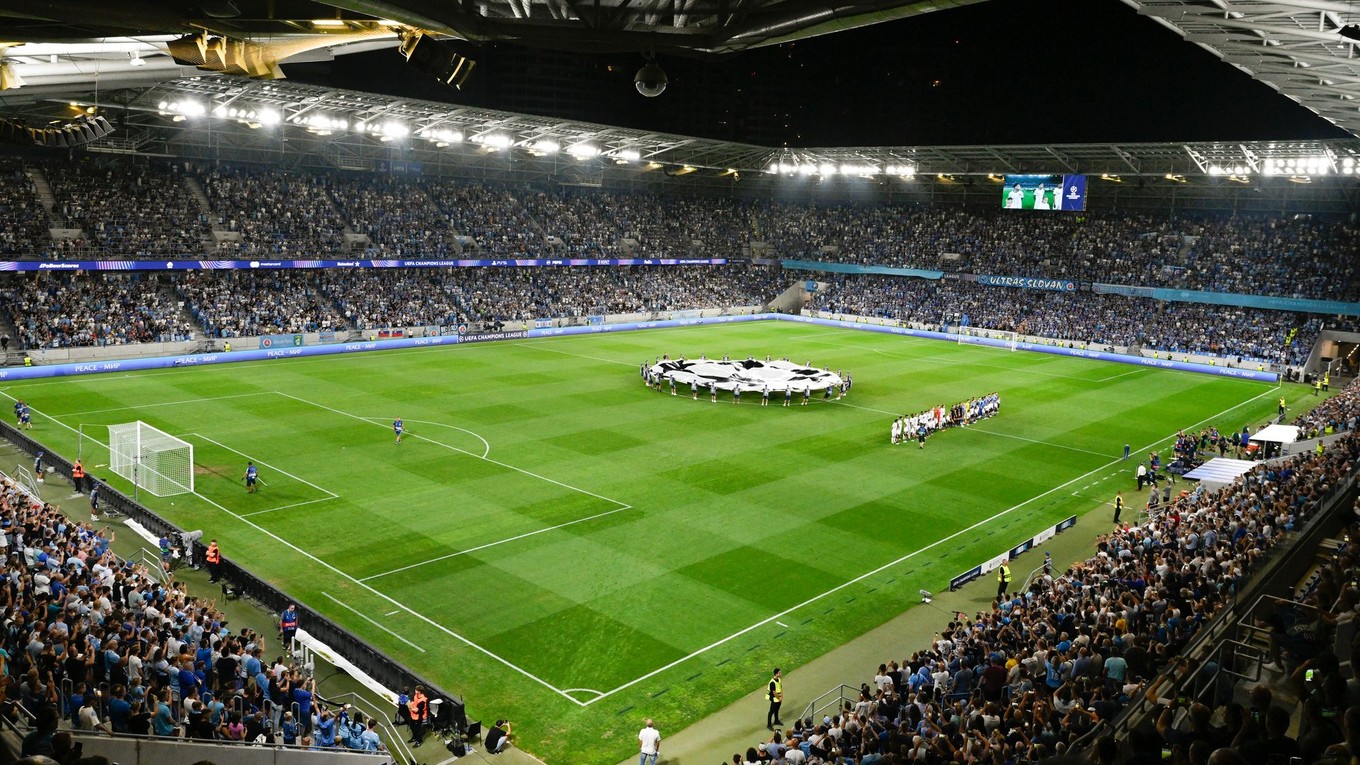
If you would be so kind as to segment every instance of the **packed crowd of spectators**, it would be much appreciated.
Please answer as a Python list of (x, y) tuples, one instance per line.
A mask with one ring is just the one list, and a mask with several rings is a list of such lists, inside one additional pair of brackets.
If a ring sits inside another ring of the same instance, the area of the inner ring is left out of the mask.
[[(108, 273), (16, 275), (0, 281), (21, 348), (49, 348), (187, 339), (192, 331), (213, 337), (416, 326), (441, 326), (737, 306), (762, 306), (802, 277), (829, 280), (829, 288), (815, 291), (809, 308), (836, 314), (881, 317), (929, 327), (966, 325), (1095, 346), (1119, 346), (1163, 354), (1205, 354), (1243, 363), (1303, 364), (1324, 324), (1318, 315), (1149, 300), (1084, 292), (1049, 292), (875, 275), (828, 275), (781, 271), (777, 266), (735, 264), (724, 266), (555, 267), (518, 268), (202, 271), (147, 277)], [(1328, 320), (1328, 328), (1354, 330), (1354, 325)]]
[(739, 254), (753, 236), (748, 204), (722, 198), (664, 197), (653, 194), (628, 194), (600, 191), (536, 189), (524, 196), (521, 201), (545, 233), (563, 241), (562, 256), (575, 258), (628, 257), (690, 258), (701, 257), (730, 257)]
[[(1350, 219), (1124, 213), (1032, 214), (986, 208), (932, 208), (901, 204), (829, 204), (707, 197), (689, 197), (524, 184), (499, 184), (407, 175), (148, 162), (98, 163), (87, 160), (44, 163), (56, 199), (58, 223), (84, 229), (88, 240), (47, 241), (42, 212), (16, 159), (0, 167), (7, 205), (0, 204), (0, 246), (23, 252), (177, 258), (212, 251), (310, 259), (348, 253), (345, 230), (368, 235), (367, 254), (374, 257), (735, 257), (756, 248), (767, 256), (975, 273), (1334, 300), (1360, 300), (1360, 226)], [(185, 183), (186, 174), (198, 179), (207, 195), (210, 212), (202, 210)], [(240, 240), (211, 243), (210, 225), (240, 234)], [(37, 222), (22, 220), (30, 209)]]
[(579, 317), (595, 314), (667, 311), (728, 306), (762, 305), (783, 289), (781, 272), (764, 267), (728, 266), (477, 268), (449, 270), (381, 270), (354, 272), (316, 272), (322, 291), (330, 296), (348, 324), (360, 329), (400, 326), (455, 326), (463, 323), (525, 321), (541, 318)]
[[(1060, 292), (981, 286), (963, 281), (938, 281), (875, 275), (829, 275), (807, 273), (804, 278), (822, 279), (831, 287), (814, 293), (811, 308), (828, 312), (887, 318), (933, 326), (967, 324), (973, 326), (1090, 344), (1143, 348), (1168, 353), (1204, 354), (1295, 365), (1306, 362), (1323, 323), (1319, 315), (1192, 303), (1166, 302), (1087, 292)], [(1292, 342), (1284, 342), (1296, 328)]]
[[(1150, 680), (1179, 660), (1180, 649), (1229, 601), (1268, 551), (1315, 512), (1327, 492), (1355, 469), (1360, 440), (1352, 433), (1319, 454), (1312, 452), (1258, 467), (1218, 492), (1195, 488), (1141, 523), (1120, 525), (1098, 537), (1096, 554), (1059, 572), (1048, 562), (1021, 592), (1002, 583), (991, 609), (951, 620), (929, 643), (900, 661), (885, 661), (862, 687), (858, 699), (819, 719), (801, 719), (731, 762), (814, 763), (1029, 763), (1069, 752), (1074, 743), (1119, 712), (1134, 696), (1153, 690)], [(1204, 745), (1231, 746), (1244, 721), (1212, 740), (1206, 734), (1211, 709), (1197, 703), (1188, 709), (1188, 724), (1173, 713), (1157, 723), (1162, 739), (1133, 736), (1128, 743), (1133, 762), (1161, 763), (1165, 745), (1172, 763), (1208, 762)], [(1263, 744), (1282, 720), (1288, 729), (1288, 710), (1273, 711), (1268, 697), (1249, 733), (1236, 740)], [(1096, 761), (1110, 762), (1112, 740), (1097, 744)], [(1354, 618), (1360, 590), (1350, 585), (1347, 618)], [(1337, 710), (1332, 708), (1333, 743), (1342, 741)], [(1360, 534), (1354, 535), (1350, 564), (1360, 560)], [(1292, 671), (1300, 657), (1280, 657)], [(1360, 707), (1345, 714), (1348, 730)], [(1300, 680), (1309, 664), (1298, 664)]]
[(62, 226), (82, 229), (85, 238), (50, 243), (56, 252), (82, 252), (124, 257), (163, 257), (178, 258), (203, 252), (210, 233), (207, 217), (185, 183), (184, 165), (159, 162), (127, 162), (114, 166), (104, 165), (87, 158), (69, 162), (48, 162), (41, 165), (57, 201), (55, 212)]
[(1292, 423), (1303, 431), (1299, 438), (1306, 439), (1360, 429), (1360, 386), (1352, 384), (1334, 396), (1327, 399), (1310, 410), (1298, 416)]
[(330, 176), (272, 169), (223, 166), (196, 168), (195, 175), (208, 198), (217, 228), (239, 234), (239, 240), (220, 242), (217, 246), (218, 253), (307, 259), (334, 255), (344, 250), (345, 223), (334, 206), (329, 190)]
[(47, 250), (49, 219), (38, 197), (32, 179), (28, 176), (22, 163), (14, 158), (0, 157), (0, 255), (18, 255)]
[(427, 258), (447, 259), (459, 257), (462, 251), (457, 239), (458, 232), (438, 203), (442, 190), (437, 182), (426, 183), (397, 177), (361, 174), (349, 174), (334, 177), (330, 190), (338, 211), (355, 232), (369, 237), (366, 253), (369, 257), (418, 259)]
[(176, 294), (181, 298), (201, 329), (210, 337), (230, 337), (308, 332), (343, 328), (345, 324), (334, 304), (322, 291), (312, 271), (271, 270), (262, 272), (204, 271), (180, 275), (173, 283)]
[(130, 560), (120, 560), (110, 548), (115, 534), (109, 527), (71, 520), (5, 478), (0, 483), (0, 547), (7, 555), (0, 590), (5, 612), (0, 713), (16, 721), (20, 704), (32, 717), (33, 730), (23, 740), (21, 756), (42, 755), (61, 759), (72, 750), (71, 730), (262, 744), (289, 743), (318, 748), (381, 749), (374, 723), (344, 709), (328, 710), (315, 695), (315, 682), (293, 664), (291, 652), (278, 652), (250, 629), (233, 632), (213, 601), (191, 596), (182, 582)]
[(69, 273), (45, 273), (13, 277), (0, 285), (0, 292), (16, 330), (19, 348), (46, 349), (114, 345), (187, 339), (191, 329), (171, 300), (167, 300), (158, 278), (120, 274), (102, 274), (92, 277)]
[(996, 275), (1056, 278), (1080, 281), (1320, 299), (1355, 300), (1360, 291), (1356, 253), (1360, 243), (1360, 225), (1348, 220), (1319, 220), (1305, 215), (1288, 218), (1238, 217), (1171, 217), (1093, 212), (1080, 215), (1019, 214), (1002, 210), (929, 209), (861, 205), (809, 206), (770, 204), (757, 207), (761, 229), (782, 257)]

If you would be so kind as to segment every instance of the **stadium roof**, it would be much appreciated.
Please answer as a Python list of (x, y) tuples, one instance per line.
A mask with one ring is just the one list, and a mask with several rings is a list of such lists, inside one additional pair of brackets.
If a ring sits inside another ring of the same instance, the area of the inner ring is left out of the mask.
[(696, 55), (725, 54), (976, 3), (982, 0), (845, 0), (835, 3), (810, 0), (479, 0), (475, 3), (440, 0), (121, 0), (94, 2), (87, 0), (0, 0), (0, 41), (82, 43), (110, 37), (178, 36), (203, 30), (215, 35), (267, 44), (302, 33), (340, 32), (370, 24), (420, 30), (471, 41), (511, 41), (542, 47), (584, 51), (659, 51)]
[(88, 83), (58, 97), (36, 102), (0, 102), (6, 112), (27, 117), (30, 125), (70, 116), (71, 103), (101, 108), (111, 119), (120, 114), (123, 130), (104, 142), (104, 146), (131, 150), (146, 143), (150, 135), (187, 131), (226, 134), (232, 125), (263, 140), (274, 133), (288, 129), (295, 152), (308, 142), (344, 144), (348, 150), (387, 153), (395, 145), (414, 145), (430, 151), (455, 143), (485, 151), (518, 151), (540, 155), (560, 152), (579, 160), (598, 158), (696, 168), (809, 175), (857, 175), (1057, 173), (1121, 176), (1193, 177), (1198, 176), (1360, 176), (1360, 139), (1260, 142), (861, 147), (785, 149), (663, 133), (279, 81), (261, 81), (217, 75), (204, 75), (163, 82), (147, 88), (98, 92)]
[(1360, 134), (1360, 41), (1342, 37), (1338, 32), (1344, 25), (1360, 23), (1360, 4), (1350, 0), (1124, 0), (1128, 4), (1214, 54), (1351, 133)]

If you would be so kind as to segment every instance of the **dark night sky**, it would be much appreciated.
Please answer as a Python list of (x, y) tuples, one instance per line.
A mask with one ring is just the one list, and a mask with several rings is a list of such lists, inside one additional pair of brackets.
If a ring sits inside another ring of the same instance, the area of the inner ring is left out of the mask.
[(532, 54), (511, 45), (493, 45), (478, 54), (479, 66), (465, 92), (451, 91), (409, 69), (394, 51), (342, 57), (332, 64), (290, 66), (288, 76), (299, 81), (670, 132), (789, 146), (1105, 142), (1332, 138), (1348, 134), (1117, 0), (993, 0), (980, 4), (712, 60), (659, 57), (672, 82), (663, 96), (648, 100), (633, 92), (631, 79), (642, 59), (636, 54), (552, 56), (550, 64), (556, 76), (546, 103), (513, 96), (536, 88)]

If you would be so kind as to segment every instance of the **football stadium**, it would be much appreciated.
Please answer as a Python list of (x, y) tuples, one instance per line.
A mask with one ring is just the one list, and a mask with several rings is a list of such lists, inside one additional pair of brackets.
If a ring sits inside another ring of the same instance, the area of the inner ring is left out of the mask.
[[(898, 765), (1353, 763), (1360, 754), (1360, 500), (1360, 217), (1360, 5), (1342, 0), (806, 3), (341, 0), (0, 3), (0, 540), (4, 609), (0, 752), (23, 765), (444, 765), (493, 761), (558, 765)], [(1109, 31), (1106, 51), (1061, 52), (1094, 28)]]

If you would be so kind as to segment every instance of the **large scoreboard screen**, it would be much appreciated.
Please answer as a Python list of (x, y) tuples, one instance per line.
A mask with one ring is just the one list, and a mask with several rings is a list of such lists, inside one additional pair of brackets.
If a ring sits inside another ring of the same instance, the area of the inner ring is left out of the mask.
[(1026, 174), (1025, 175), (1005, 175), (1001, 204), (1004, 209), (1015, 209), (1053, 211), (1084, 211), (1086, 201), (1086, 175)]

